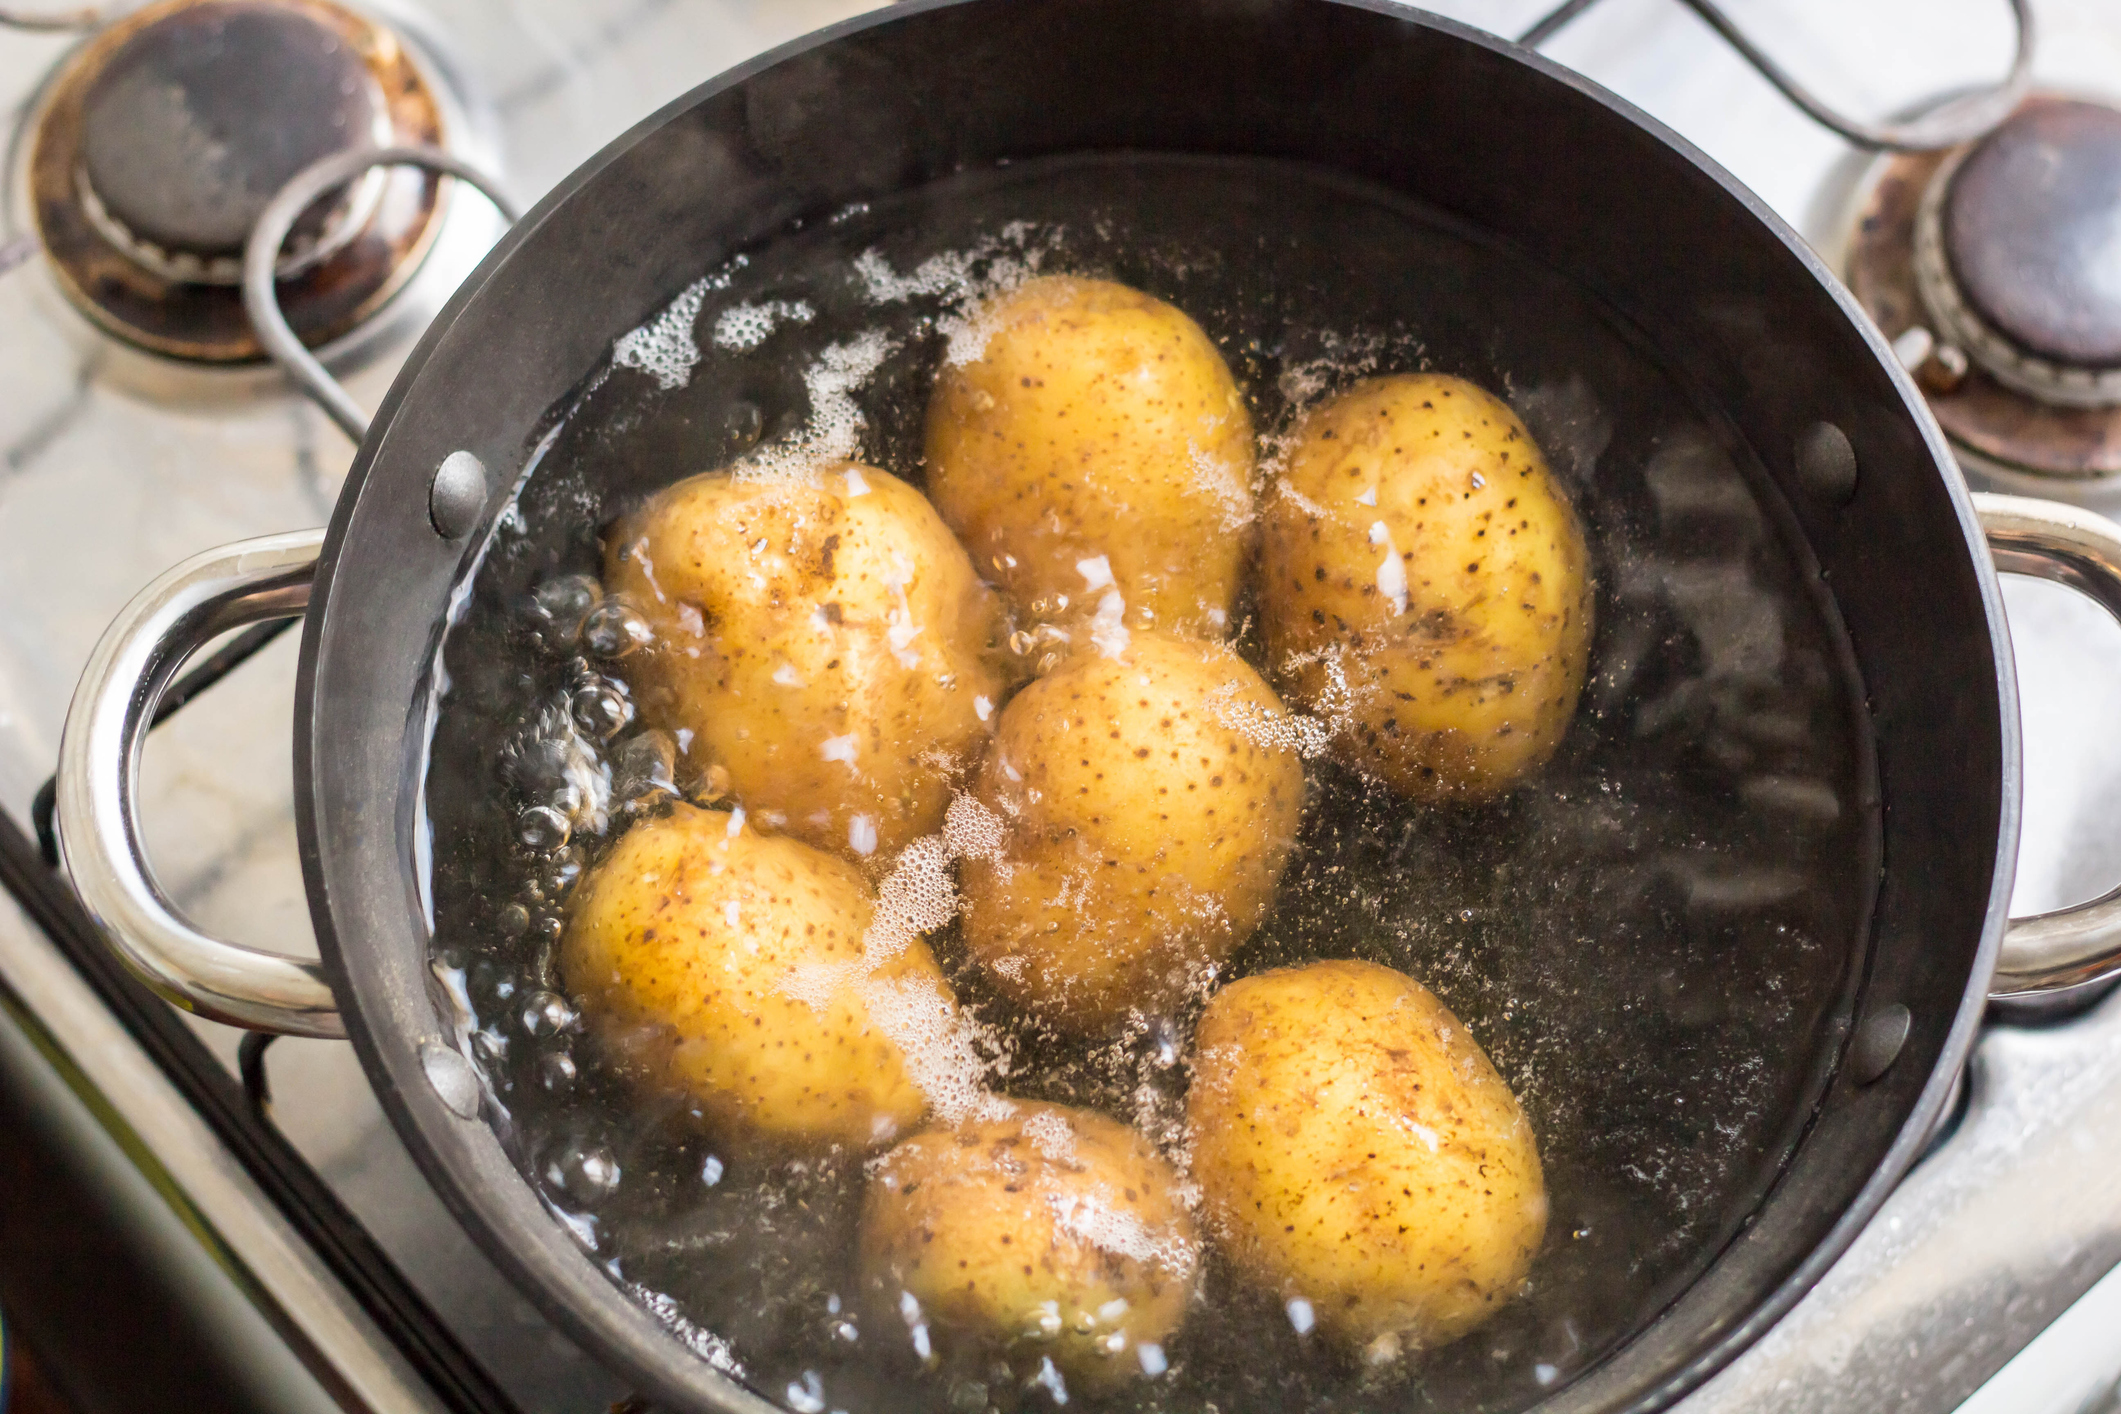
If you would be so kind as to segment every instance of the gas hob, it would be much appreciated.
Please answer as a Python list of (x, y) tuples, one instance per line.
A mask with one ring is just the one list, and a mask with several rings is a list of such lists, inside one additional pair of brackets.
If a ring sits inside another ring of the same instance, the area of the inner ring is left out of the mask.
[[(107, 1143), (162, 1212), (162, 1242), (199, 1246), (225, 1275), (213, 1330), (245, 1352), (263, 1403), (283, 1407), (602, 1409), (628, 1392), (539, 1317), (477, 1252), (414, 1169), (344, 1044), (282, 1040), (270, 1051), (271, 1121), (307, 1170), (419, 1300), (400, 1309), (274, 1208), (274, 1194), (24, 912), (0, 899), (0, 1072), (44, 1075), (52, 1112), (90, 1100), (82, 1144)], [(353, 447), (273, 372), (175, 361), (110, 337), (111, 319), (160, 320), (158, 310), (95, 310), (28, 216), (36, 169), (27, 122), (82, 37), (0, 30), (0, 94), (11, 134), (0, 244), (0, 807), (22, 823), (53, 764), (71, 686), (102, 628), (149, 577), (197, 550), (326, 520)], [(1979, 1044), (1962, 1117), (1813, 1294), (1752, 1351), (1681, 1406), (1688, 1414), (1780, 1410), (2092, 1414), (2121, 1408), (2121, 1116), (2121, 995), (2061, 1021), (1994, 1024)], [(613, 136), (702, 79), (788, 38), (870, 7), (861, 0), (425, 0), (358, 7), (409, 48), (451, 142), (526, 206)], [(153, 737), (141, 782), (148, 848), (170, 897), (211, 932), (273, 951), (313, 951), (292, 821), (289, 736), (296, 648), (290, 635), (235, 673)], [(1800, 116), (1675, 0), (1605, 0), (1544, 48), (1664, 121), (1735, 173), (1838, 263), (1875, 161)], [(2103, 893), (2121, 877), (2121, 629), (2094, 605), (2046, 584), (2006, 582), (2024, 708), (2028, 800), (2014, 912), (2033, 913)], [(1815, 0), (1746, 0), (1729, 8), (1766, 49), (1845, 109), (1883, 115), (1997, 77), (2011, 41), (2003, 0), (1881, 0), (1858, 8)], [(422, 324), (498, 233), (499, 222), (468, 192), (437, 204), (395, 291), (350, 314), (333, 361), (364, 408), (379, 401)], [(151, 258), (213, 260), (217, 234), (160, 210), (121, 152), (103, 166), (80, 228), (88, 260), (151, 245)], [(2121, 99), (2121, 10), (2109, 0), (2039, 0), (2041, 87)], [(470, 1394), (437, 1388), (436, 1360), (393, 1344), (428, 1321), (479, 1372)], [(1549, 8), (1540, 0), (1460, 0), (1430, 7), (1509, 35)], [(240, 1068), (237, 1032), (186, 1022), (232, 1075)], [(416, 176), (351, 193), (350, 204), (422, 201)], [(2082, 491), (2095, 508), (2115, 512), (2121, 495)]]

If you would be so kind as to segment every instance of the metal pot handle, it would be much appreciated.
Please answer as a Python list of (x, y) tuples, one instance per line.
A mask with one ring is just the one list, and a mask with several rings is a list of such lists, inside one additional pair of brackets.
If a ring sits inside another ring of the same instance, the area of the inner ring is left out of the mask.
[(162, 997), (200, 1016), (248, 1029), (327, 1039), (346, 1035), (334, 997), (319, 962), (259, 951), (212, 938), (183, 920), (159, 890), (144, 855), (137, 815), (137, 782), (142, 746), (158, 702), (189, 658), (222, 633), (251, 623), (300, 615), (306, 608), (325, 532), (312, 530), (246, 540), (196, 556), (159, 577), (133, 600), (100, 639), (71, 702), (62, 738), (58, 779), (62, 856), (75, 888), (120, 958)]
[[(1972, 498), (1997, 569), (2063, 584), (2089, 596), (2121, 620), (2121, 525), (2093, 512), (2049, 500), (1977, 492)], [(1990, 996), (1997, 999), (2030, 997), (2121, 975), (2121, 887), (2087, 903), (2009, 922)]]

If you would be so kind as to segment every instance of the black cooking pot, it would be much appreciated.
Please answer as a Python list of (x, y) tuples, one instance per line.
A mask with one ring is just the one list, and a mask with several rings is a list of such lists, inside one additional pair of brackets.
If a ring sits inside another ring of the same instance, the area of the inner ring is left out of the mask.
[[(1466, 222), (1602, 299), (1733, 428), (1795, 561), (1823, 577), (1862, 687), (1870, 840), (1880, 866), (1839, 1008), (1824, 1029), (1785, 1165), (1699, 1277), (1629, 1339), (1539, 1407), (1559, 1411), (1662, 1408), (1707, 1378), (1790, 1309), (1876, 1211), (1938, 1122), (1990, 996), (2079, 985), (2115, 971), (2116, 897), (2041, 920), (2007, 920), (2019, 811), (2017, 702), (1995, 566), (2072, 583), (2121, 613), (2121, 531), (2097, 517), (2033, 501), (1969, 499), (1925, 406), (1872, 328), (1813, 252), (1760, 202), (1678, 138), (1571, 73), (1468, 29), (1373, 0), (918, 0), (814, 36), (706, 84), (615, 142), (522, 220), (431, 327), (373, 422), (326, 533), (256, 540), (189, 562), (146, 591), (97, 648), (66, 728), (60, 802), (67, 867), (116, 948), (171, 1001), (239, 1026), (351, 1038), (395, 1124), (430, 1178), (503, 1268), (577, 1339), (674, 1409), (766, 1408), (605, 1276), (546, 1209), (482, 1114), (482, 1088), (434, 984), (418, 873), (427, 844), (422, 789), (439, 642), (489, 532), (540, 439), (615, 343), (708, 268), (801, 222), (968, 170), (1060, 154), (1137, 152), (1281, 158), (1378, 184)], [(266, 956), (203, 937), (174, 915), (141, 863), (132, 794), (144, 725), (185, 657), (228, 627), (306, 611), (294, 772), (303, 855), (322, 965)]]

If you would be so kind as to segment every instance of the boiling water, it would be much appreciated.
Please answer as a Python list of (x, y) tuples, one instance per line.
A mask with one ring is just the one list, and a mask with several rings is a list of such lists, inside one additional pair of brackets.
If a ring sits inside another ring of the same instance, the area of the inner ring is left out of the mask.
[[(485, 557), (445, 649), (447, 674), (429, 778), (437, 971), (522, 1171), (595, 1260), (705, 1358), (798, 1412), (1051, 1408), (1057, 1392), (1003, 1366), (918, 1367), (904, 1326), (865, 1315), (851, 1261), (863, 1155), (766, 1161), (626, 1082), (560, 993), (553, 961), (567, 890), (635, 814), (671, 793), (670, 745), (635, 725), (619, 647), (638, 625), (593, 597), (602, 527), (675, 479), (747, 456), (760, 466), (853, 455), (921, 484), (921, 420), (937, 366), (970, 336), (975, 294), (1039, 271), (1112, 277), (1176, 303), (1218, 342), (1249, 399), (1268, 454), (1299, 408), (1365, 372), (1432, 370), (1465, 376), (1512, 402), (1577, 500), (1591, 543), (1599, 597), (1593, 667), (1572, 732), (1549, 769), (1506, 799), (1483, 807), (1412, 807), (1322, 759), (1310, 759), (1303, 833), (1273, 911), (1224, 976), (1321, 957), (1365, 957), (1405, 970), (1462, 1016), (1523, 1103), (1538, 1137), (1553, 1209), (1527, 1292), (1468, 1338), (1416, 1360), (1365, 1370), (1209, 1258), (1202, 1291), (1158, 1376), (1073, 1405), (1150, 1410), (1511, 1410), (1534, 1403), (1606, 1354), (1696, 1277), (1752, 1210), (1793, 1146), (1845, 1020), (1873, 851), (1840, 632), (1729, 431), (1589, 296), (1517, 255), (1386, 193), (1287, 164), (1139, 158), (1032, 164), (953, 181), (788, 234), (704, 277), (615, 352), (568, 409)], [(1095, 1046), (1003, 1035), (1008, 1014), (970, 973), (948, 926), (931, 939), (1000, 1067), (977, 1079), (1010, 1095), (1097, 1106), (1170, 1145), (1182, 1110), (1191, 1012)]]

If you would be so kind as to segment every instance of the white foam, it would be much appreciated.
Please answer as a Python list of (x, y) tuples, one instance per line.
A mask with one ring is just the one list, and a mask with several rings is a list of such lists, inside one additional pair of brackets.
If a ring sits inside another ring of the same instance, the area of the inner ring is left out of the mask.
[(849, 847), (857, 854), (864, 857), (872, 855), (877, 848), (878, 838), (876, 823), (873, 818), (865, 814), (856, 814), (851, 818), (849, 828)]
[(1031, 1115), (1023, 1124), (1023, 1131), (1041, 1156), (1054, 1163), (1068, 1164), (1074, 1161), (1076, 1151), (1074, 1130), (1066, 1116), (1056, 1111), (1042, 1110)]
[(939, 1121), (951, 1127), (981, 1115), (996, 1104), (1008, 1105), (988, 1090), (986, 1080), (992, 1065), (979, 1044), (983, 1038), (975, 1024), (958, 1010), (950, 994), (934, 980), (919, 976), (889, 980), (870, 975), (859, 984), (859, 992), (872, 1021), (899, 1047), (910, 1079), (922, 1093)]
[[(1279, 710), (1238, 697), (1239, 685), (1226, 682), (1210, 692), (1206, 703), (1210, 714), (1218, 724), (1243, 736), (1255, 746), (1269, 751), (1293, 751), (1305, 760), (1323, 756), (1330, 744), (1334, 729), (1330, 721), (1283, 707)], [(1329, 665), (1329, 673), (1337, 671), (1338, 663)]]
[(898, 344), (879, 330), (871, 330), (824, 348), (802, 375), (810, 405), (809, 420), (801, 432), (787, 440), (759, 449), (737, 463), (732, 471), (739, 481), (785, 480), (816, 485), (818, 471), (834, 463), (859, 460), (861, 436), (867, 424), (855, 396)]
[(649, 321), (619, 338), (612, 348), (613, 365), (633, 368), (651, 375), (666, 392), (685, 385), (701, 357), (693, 328), (707, 294), (728, 287), (733, 273), (749, 262), (740, 254), (725, 268), (690, 285)]
[(1305, 514), (1319, 519), (1330, 519), (1329, 514), (1324, 507), (1311, 500), (1296, 489), (1289, 481), (1283, 479), (1276, 482), (1275, 493), (1289, 501)]
[(856, 764), (858, 749), (858, 738), (856, 734), (851, 733), (826, 738), (821, 744), (820, 753), (824, 760), (842, 762), (852, 767)]
[(676, 1301), (667, 1294), (655, 1291), (638, 1283), (627, 1283), (626, 1290), (697, 1355), (719, 1370), (738, 1379), (746, 1379), (748, 1375), (731, 1346), (722, 1338), (697, 1326), (682, 1315)]
[(738, 304), (723, 311), (716, 321), (713, 338), (716, 346), (733, 351), (747, 351), (763, 344), (782, 323), (807, 324), (815, 317), (815, 309), (805, 301), (770, 301), (759, 304)]
[(853, 265), (869, 301), (879, 305), (919, 299), (939, 300), (943, 308), (934, 325), (945, 337), (944, 364), (957, 368), (980, 358), (995, 327), (989, 300), (995, 295), (1017, 287), (1038, 273), (1046, 254), (1059, 244), (1059, 228), (1041, 230), (1027, 222), (1015, 222), (969, 249), (932, 256), (909, 273), (898, 273), (878, 250), (865, 251)]
[(794, 968), (778, 990), (820, 1012), (849, 990), (862, 1002), (873, 1023), (900, 1048), (909, 1075), (941, 1121), (951, 1125), (972, 1117), (1002, 1117), (1014, 1111), (987, 1087), (989, 1075), (1007, 1069), (1000, 1043), (957, 1009), (949, 994), (921, 975), (892, 981), (879, 974), (916, 940), (947, 925), (958, 913), (960, 902), (950, 866), (959, 857), (1001, 859), (1004, 829), (1000, 820), (973, 798), (959, 794), (950, 804), (943, 833), (915, 840), (903, 849), (881, 884), (858, 959)]
[(1217, 504), (1222, 530), (1233, 533), (1241, 530), (1256, 518), (1257, 510), (1254, 488), (1240, 469), (1227, 459), (1213, 455), (1190, 443), (1188, 453), (1195, 484)]
[(862, 282), (869, 300), (875, 304), (897, 303), (916, 298), (960, 293), (970, 290), (975, 282), (974, 272), (981, 250), (976, 247), (971, 251), (939, 253), (930, 257), (908, 274), (897, 273), (880, 252), (874, 249), (863, 252), (854, 262), (855, 272)]
[(1154, 1232), (1134, 1212), (1113, 1204), (1108, 1194), (1097, 1188), (1087, 1192), (1049, 1194), (1047, 1201), (1059, 1231), (1098, 1250), (1149, 1265), (1160, 1266), (1180, 1280), (1190, 1275), (1199, 1257), (1198, 1244), (1175, 1229)]
[(1277, 380), (1278, 389), (1293, 409), (1300, 412), (1326, 394), (1375, 371), (1384, 352), (1384, 340), (1374, 333), (1359, 333), (1348, 337), (1328, 330), (1320, 336), (1325, 352), (1321, 357), (1290, 364)]
[(960, 794), (954, 797), (947, 808), (943, 838), (950, 853), (956, 857), (1002, 862), (1006, 838), (1006, 826), (1002, 819), (973, 796)]

